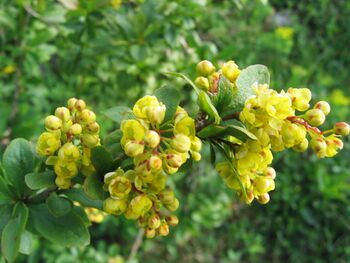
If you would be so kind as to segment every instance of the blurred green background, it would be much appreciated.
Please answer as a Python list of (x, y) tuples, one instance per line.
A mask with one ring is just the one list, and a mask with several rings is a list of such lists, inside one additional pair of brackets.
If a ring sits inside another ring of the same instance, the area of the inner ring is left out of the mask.
[[(99, 122), (103, 123), (103, 135), (112, 130), (114, 125), (103, 116), (103, 111), (115, 105), (131, 105), (140, 97), (165, 84), (182, 90), (182, 105), (192, 112), (195, 98), (190, 89), (179, 80), (166, 78), (161, 72), (178, 71), (193, 77), (195, 64), (202, 59), (221, 61), (233, 59), (243, 68), (251, 64), (266, 64), (271, 71), (273, 88), (306, 87), (312, 89), (314, 102), (323, 98), (331, 103), (332, 109), (328, 123), (350, 120), (350, 1), (308, 0), (303, 1), (291, 0), (177, 0), (113, 1), (93, 0), (0, 0), (0, 153), (11, 138), (22, 137), (34, 140), (43, 129), (42, 119), (72, 96), (85, 99), (98, 114)], [(174, 186), (181, 201), (178, 211), (180, 223), (168, 237), (144, 240), (136, 254), (131, 252), (138, 232), (136, 224), (125, 219), (108, 217), (103, 223), (91, 227), (92, 243), (89, 247), (68, 249), (40, 240), (36, 244), (37, 250), (29, 257), (18, 258), (18, 262), (73, 263), (168, 262), (350, 262), (350, 145), (348, 137), (342, 152), (334, 158), (318, 160), (310, 153), (299, 154), (289, 151), (275, 156), (274, 166), (278, 173), (275, 189), (267, 206), (256, 204), (249, 206), (240, 204), (232, 191), (227, 188), (210, 165), (204, 149), (204, 160), (190, 173), (172, 177)]]

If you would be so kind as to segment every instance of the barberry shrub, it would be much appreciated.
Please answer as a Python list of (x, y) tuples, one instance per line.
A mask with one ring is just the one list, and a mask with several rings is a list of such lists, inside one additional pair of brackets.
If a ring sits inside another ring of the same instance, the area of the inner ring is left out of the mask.
[(270, 201), (270, 192), (274, 190), (276, 173), (272, 167), (273, 153), (289, 149), (302, 153), (310, 148), (319, 158), (334, 157), (343, 147), (341, 137), (349, 134), (349, 124), (339, 121), (329, 130), (320, 130), (332, 108), (326, 101), (319, 101), (310, 106), (312, 97), (311, 90), (292, 88), (278, 92), (269, 87), (269, 72), (264, 65), (254, 65), (241, 70), (233, 60), (225, 62), (218, 70), (211, 61), (201, 61), (197, 66), (198, 75), (194, 82), (180, 73), (166, 73), (171, 76), (181, 77), (193, 88), (198, 97), (198, 112), (194, 119), (180, 105), (180, 94), (175, 88), (161, 87), (152, 94), (139, 99), (132, 108), (117, 106), (106, 111), (105, 115), (115, 122), (115, 130), (101, 141), (99, 135), (100, 127), (96, 120), (96, 115), (82, 99), (70, 98), (66, 106), (58, 108), (44, 120), (45, 130), (39, 137), (35, 145), (23, 139), (16, 139), (11, 142), (4, 153), (0, 171), (0, 212), (1, 250), (7, 261), (13, 262), (19, 253), (28, 254), (32, 251), (32, 240), (39, 236), (64, 246), (82, 246), (90, 243), (88, 228), (92, 222), (101, 222), (106, 214), (121, 216), (137, 222), (148, 238), (168, 235), (171, 227), (177, 226), (179, 220), (174, 213), (180, 204), (168, 182), (168, 177), (173, 176), (181, 169), (191, 169), (193, 161), (201, 161), (201, 149), (204, 142), (210, 149), (210, 159), (227, 186), (235, 191), (242, 202), (249, 204), (256, 200), (263, 205)]

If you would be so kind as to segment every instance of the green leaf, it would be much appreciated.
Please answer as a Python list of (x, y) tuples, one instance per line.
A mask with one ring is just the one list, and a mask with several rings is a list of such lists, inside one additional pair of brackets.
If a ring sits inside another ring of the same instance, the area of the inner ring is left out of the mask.
[(103, 210), (103, 201), (101, 200), (95, 200), (88, 197), (84, 191), (84, 189), (82, 188), (74, 188), (70, 189), (62, 191), (62, 194), (66, 195), (69, 198), (74, 201), (79, 202), (82, 206), (87, 207), (92, 207), (101, 210)]
[(85, 224), (81, 218), (72, 211), (60, 217), (56, 217), (51, 214), (45, 204), (31, 206), (31, 217), (35, 230), (41, 235), (45, 238), (54, 243), (67, 247), (75, 247), (88, 245), (90, 241), (90, 238), (88, 230)]
[(105, 117), (106, 116), (113, 121), (119, 124), (120, 125), (123, 120), (128, 119), (133, 119), (134, 117), (133, 113), (132, 113), (131, 109), (125, 106), (118, 106), (109, 109), (104, 112)]
[(199, 89), (188, 77), (180, 73), (172, 72), (166, 72), (165, 74), (181, 78), (184, 80), (194, 89), (198, 96), (198, 103), (201, 109), (205, 112), (213, 119), (216, 124), (220, 124), (221, 119), (216, 109), (212, 103), (210, 98), (208, 94), (205, 92)]
[(253, 87), (256, 84), (268, 84), (269, 86), (270, 81), (270, 77), (269, 72), (266, 66), (262, 65), (252, 65), (242, 70), (236, 81), (236, 87), (238, 88), (234, 89), (233, 98), (230, 105), (232, 112), (239, 112), (243, 109), (245, 102), (248, 98), (254, 94)]
[(25, 175), (33, 171), (35, 164), (35, 160), (31, 145), (27, 140), (20, 138), (12, 141), (6, 149), (3, 156), (3, 166), (5, 170), (5, 174), (6, 178), (19, 192), (23, 194), (28, 192), (28, 188), (25, 183), (24, 180)]
[(218, 91), (216, 95), (215, 96), (211, 96), (211, 100), (212, 100), (215, 107), (220, 115), (220, 116), (224, 116), (232, 112), (231, 106), (230, 105), (234, 95), (233, 94), (234, 88), (232, 83), (223, 76), (221, 74), (218, 84)]
[(0, 231), (1, 233), (3, 229), (10, 219), (12, 214), (13, 208), (15, 206), (8, 204), (4, 204), (6, 205), (0, 205)]
[(154, 94), (158, 99), (161, 102), (166, 105), (166, 111), (164, 119), (164, 123), (165, 122), (172, 119), (180, 102), (180, 95), (179, 91), (174, 88), (166, 86), (165, 86), (155, 90)]
[(242, 141), (246, 141), (248, 139), (257, 140), (257, 137), (247, 129), (240, 126), (234, 125), (230, 125), (226, 127), (228, 128), (227, 129), (224, 134), (226, 135), (230, 135), (235, 137)]
[(83, 207), (79, 206), (74, 206), (73, 209), (74, 214), (78, 216), (84, 223), (85, 226), (88, 227), (92, 225), (92, 223), (89, 219)]
[(221, 126), (212, 124), (207, 126), (201, 130), (196, 134), (197, 136), (203, 139), (205, 138), (217, 136), (217, 135), (221, 134), (227, 130), (227, 127), (225, 126)]
[(55, 182), (56, 176), (53, 171), (44, 171), (46, 172), (34, 173), (30, 173), (25, 175), (25, 182), (28, 187), (33, 190), (37, 190), (45, 188), (57, 187), (56, 186)]
[(4, 256), (6, 260), (10, 262), (14, 262), (18, 254), (19, 250), (21, 235), (21, 231), (20, 226), (21, 222), (19, 217), (15, 217), (17, 218), (12, 218), (7, 224), (4, 229), (2, 233), (1, 240), (1, 247), (2, 255)]
[(16, 203), (13, 213), (13, 217), (7, 223), (2, 232), (1, 239), (1, 250), (3, 255), (7, 261), (12, 262), (15, 260), (19, 252), (21, 236), (24, 231), (28, 218), (28, 208), (22, 203)]
[(216, 109), (212, 103), (210, 98), (208, 94), (205, 92), (201, 90), (200, 90), (198, 94), (198, 103), (201, 109), (205, 112), (213, 119), (215, 124), (219, 124), (221, 121), (221, 119)]
[(181, 73), (173, 72), (166, 72), (163, 74), (168, 75), (178, 77), (186, 81), (196, 92), (198, 94), (200, 90), (188, 77)]
[(110, 133), (106, 136), (105, 135), (104, 141), (104, 145), (108, 145), (116, 143), (119, 143), (121, 139), (123, 134), (121, 130), (119, 129), (117, 130), (116, 130)]
[(93, 174), (89, 176), (85, 179), (84, 186), (84, 190), (87, 196), (92, 199), (95, 200), (103, 200), (104, 198), (103, 183), (97, 173), (93, 173)]
[(58, 196), (55, 192), (52, 192), (46, 200), (46, 204), (48, 208), (52, 215), (59, 217), (64, 215), (71, 211), (72, 207), (72, 203), (67, 199), (63, 197)]
[(33, 245), (33, 236), (30, 232), (26, 231), (24, 231), (21, 236), (20, 241), (20, 243), (19, 252), (23, 254), (28, 255), (32, 253), (34, 248)]
[(3, 202), (5, 203), (10, 201), (14, 196), (14, 195), (10, 190), (8, 185), (5, 181), (5, 180), (1, 175), (0, 177), (0, 205), (2, 201)]
[(92, 163), (96, 170), (100, 175), (104, 175), (104, 174), (113, 170), (113, 159), (111, 153), (106, 150), (103, 146), (97, 146), (92, 149), (91, 155), (91, 159)]

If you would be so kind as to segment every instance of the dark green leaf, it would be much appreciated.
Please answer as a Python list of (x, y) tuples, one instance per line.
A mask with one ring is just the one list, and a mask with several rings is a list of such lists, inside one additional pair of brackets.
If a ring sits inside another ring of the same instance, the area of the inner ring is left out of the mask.
[(97, 173), (93, 173), (93, 174), (87, 177), (84, 183), (84, 190), (87, 196), (92, 199), (95, 200), (103, 200), (104, 198), (103, 183), (101, 179), (98, 175)]
[(22, 203), (17, 203), (14, 209), (12, 218), (8, 222), (4, 228), (2, 232), (1, 241), (1, 250), (3, 255), (7, 261), (12, 262), (15, 260), (18, 254), (20, 246), (21, 236), (24, 231), (28, 218), (28, 208)]
[(227, 125), (227, 130), (225, 131), (225, 135), (230, 135), (235, 137), (242, 141), (246, 141), (248, 139), (257, 140), (257, 137), (247, 129), (240, 126), (234, 125), (229, 125), (228, 127)]
[(172, 87), (165, 86), (155, 90), (154, 94), (158, 99), (161, 102), (166, 105), (166, 113), (164, 118), (164, 122), (165, 122), (172, 119), (175, 114), (178, 104), (179, 106), (180, 100), (180, 95), (179, 91)]
[(108, 145), (116, 143), (119, 143), (122, 137), (122, 135), (123, 135), (121, 130), (119, 129), (117, 130), (116, 130), (110, 133), (105, 137), (104, 141), (104, 145)]
[(13, 205), (5, 204), (4, 205), (0, 205), (0, 232), (1, 232), (10, 219), (12, 214), (13, 209)]
[(31, 206), (30, 212), (31, 210), (31, 218), (35, 228), (35, 230), (45, 238), (52, 242), (56, 243), (63, 246), (70, 247), (84, 246), (89, 244), (90, 240), (89, 233), (86, 226), (81, 218), (72, 211), (61, 217), (56, 217), (51, 214), (45, 204)]
[(52, 192), (46, 200), (46, 204), (48, 208), (52, 215), (59, 217), (64, 215), (71, 211), (72, 207), (72, 203), (67, 199), (63, 197), (58, 196), (55, 192)]
[(211, 99), (220, 116), (224, 116), (232, 112), (231, 106), (230, 105), (233, 98), (233, 93), (234, 87), (233, 89), (233, 84), (223, 76), (221, 74), (218, 84), (218, 91), (216, 95), (211, 97)]
[(25, 182), (28, 187), (33, 190), (37, 190), (41, 189), (46, 188), (56, 187), (55, 180), (56, 176), (53, 171), (44, 171), (46, 172), (36, 173), (30, 173), (25, 175)]
[(0, 203), (2, 202), (6, 202), (10, 201), (13, 197), (14, 195), (10, 190), (8, 185), (5, 181), (5, 180), (1, 175), (0, 177)]
[(123, 106), (118, 106), (109, 109), (104, 112), (105, 117), (106, 116), (113, 121), (119, 124), (120, 125), (122, 121), (126, 119), (130, 119), (134, 118), (134, 116), (132, 112), (129, 107)]
[(20, 138), (12, 141), (7, 148), (4, 153), (3, 158), (3, 166), (5, 170), (5, 174), (7, 179), (20, 193), (24, 193), (28, 191), (28, 188), (25, 183), (24, 179), (25, 175), (33, 171), (35, 165), (35, 161), (34, 154), (32, 150), (31, 144), (24, 139)]
[(197, 133), (197, 136), (203, 139), (206, 138), (215, 136), (221, 134), (227, 130), (227, 127), (225, 126), (215, 125), (211, 124), (213, 125), (209, 125), (204, 128)]
[(98, 147), (93, 148), (91, 154), (92, 163), (96, 170), (100, 175), (104, 175), (104, 174), (113, 170), (113, 159), (111, 153), (107, 151), (104, 147), (100, 146), (96, 146)]
[(82, 206), (89, 207), (98, 208), (96, 209), (102, 210), (103, 208), (103, 201), (101, 200), (95, 200), (88, 197), (84, 191), (84, 189), (82, 188), (73, 188), (71, 189), (70, 189), (62, 191), (62, 194), (66, 195), (68, 197), (72, 200), (80, 203)]

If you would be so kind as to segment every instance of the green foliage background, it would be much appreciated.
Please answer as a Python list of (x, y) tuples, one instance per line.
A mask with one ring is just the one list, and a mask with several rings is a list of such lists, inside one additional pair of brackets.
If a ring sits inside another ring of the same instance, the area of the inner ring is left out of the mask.
[[(161, 72), (172, 71), (181, 72), (193, 77), (195, 64), (202, 59), (217, 61), (233, 59), (242, 67), (258, 63), (265, 64), (271, 70), (272, 88), (309, 87), (314, 95), (314, 101), (324, 98), (330, 102), (333, 109), (328, 123), (339, 120), (350, 121), (350, 51), (347, 47), (350, 37), (350, 1), (309, 0), (305, 1), (251, 0), (182, 0), (172, 1), (162, 0), (126, 1), (118, 8), (114, 8), (109, 1), (87, 0), (74, 1), (16, 0), (0, 0), (0, 126), (1, 152), (10, 138), (23, 137), (34, 140), (41, 131), (43, 118), (72, 96), (83, 98), (94, 108), (103, 127), (103, 135), (114, 128), (101, 112), (115, 105), (132, 105), (139, 97), (166, 83), (181, 91), (183, 105), (191, 112), (195, 96), (180, 80), (166, 78)], [(239, 203), (233, 192), (227, 189), (209, 163), (208, 149), (204, 149), (204, 160), (190, 173), (172, 177), (181, 202), (178, 212), (180, 223), (168, 237), (143, 241), (138, 253), (130, 262), (348, 262), (350, 255), (350, 176), (350, 144), (347, 138), (344, 150), (335, 158), (328, 160), (318, 160), (310, 153), (298, 154), (290, 151), (277, 155), (273, 163), (278, 173), (276, 190), (272, 193), (270, 203), (265, 206), (255, 204), (249, 207)], [(138, 230), (135, 224), (124, 219), (109, 217), (104, 223), (91, 227), (92, 245), (84, 248), (66, 249), (37, 239), (36, 250), (30, 257), (19, 258), (18, 262), (68, 263), (73, 262), (120, 262), (127, 261)], [(78, 8), (71, 6), (72, 1), (79, 3)]]

